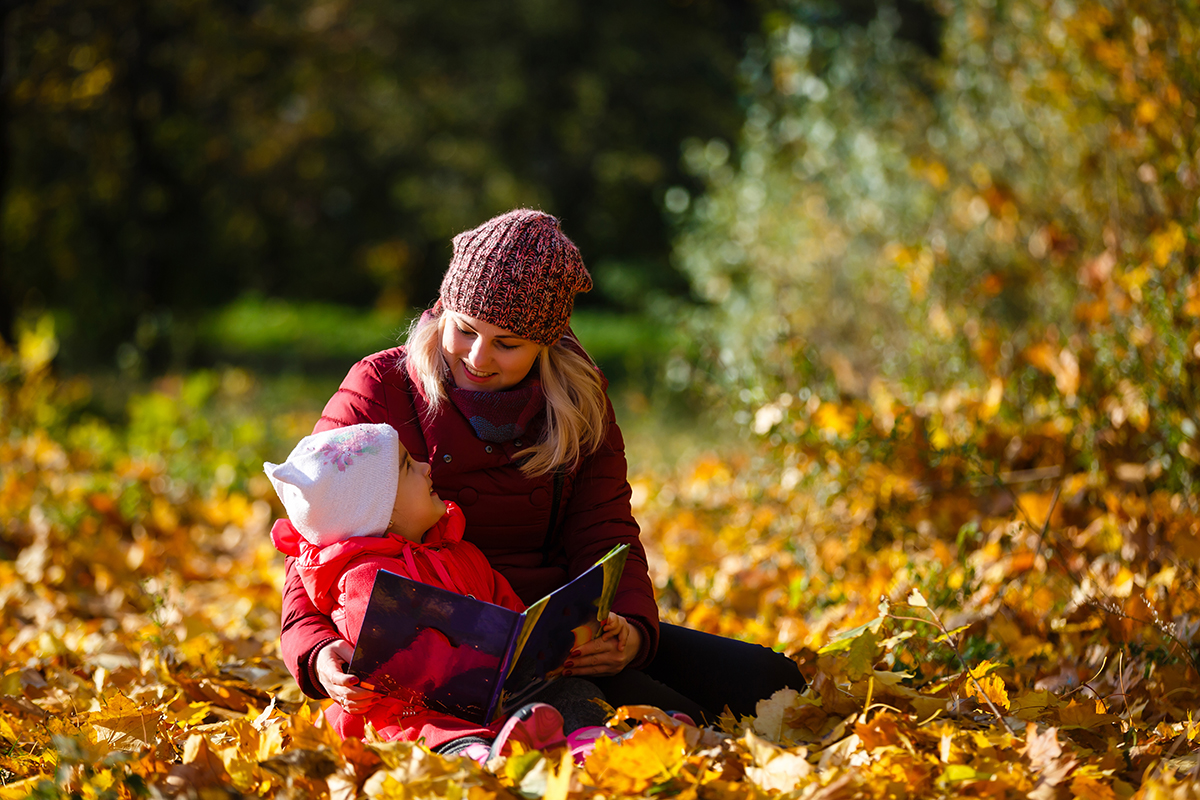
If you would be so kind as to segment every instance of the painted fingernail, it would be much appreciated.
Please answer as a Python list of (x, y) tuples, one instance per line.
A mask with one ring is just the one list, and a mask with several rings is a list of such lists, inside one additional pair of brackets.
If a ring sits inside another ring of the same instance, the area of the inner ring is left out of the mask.
[(580, 656), (580, 651), (576, 650), (575, 650), (570, 653), (570, 657), (574, 658)]
[(565, 662), (564, 667), (568, 668), (573, 667), (573, 661), (569, 661)]
[(565, 670), (563, 673), (564, 677), (568, 677), (572, 675), (573, 674), (571, 670)]

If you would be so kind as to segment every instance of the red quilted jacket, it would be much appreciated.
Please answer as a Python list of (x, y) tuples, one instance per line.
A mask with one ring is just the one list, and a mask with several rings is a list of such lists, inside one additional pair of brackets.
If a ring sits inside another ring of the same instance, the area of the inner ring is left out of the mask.
[[(447, 512), (418, 544), (394, 533), (378, 537), (357, 537), (320, 547), (305, 541), (286, 518), (275, 521), (271, 536), (278, 550), (292, 557), (295, 568), (315, 606), (331, 616), (342, 638), (356, 644), (378, 571), (382, 569), (521, 612), (525, 607), (506, 581), (491, 568), (477, 548), (463, 541), (464, 517), (454, 503), (447, 503)], [(351, 715), (335, 704), (327, 707), (324, 713), (341, 737), (365, 735), (365, 723), (369, 721), (384, 740), (424, 741), (430, 748), (464, 736), (495, 736), (500, 723), (485, 727), (431, 710), (418, 702), (394, 697), (381, 698), (364, 714)], [(402, 655), (405, 662), (393, 667), (392, 674), (408, 676), (401, 684), (417, 692), (438, 686), (453, 676), (445, 671), (444, 641), (414, 642)], [(461, 652), (456, 654), (460, 671), (464, 663)]]
[[(600, 449), (584, 459), (576, 470), (561, 476), (526, 477), (512, 459), (528, 441), (489, 443), (477, 438), (467, 419), (449, 402), (430, 420), (426, 403), (404, 365), (403, 346), (369, 356), (354, 366), (326, 407), (313, 432), (359, 423), (390, 423), (414, 458), (431, 464), (433, 485), (441, 498), (455, 502), (467, 517), (466, 539), (479, 547), (527, 605), (582, 573), (617, 544), (630, 544), (625, 571), (612, 609), (640, 628), (643, 645), (630, 666), (639, 667), (653, 659), (658, 637), (658, 612), (636, 521), (632, 515), (623, 440), (609, 402), (607, 436)], [(313, 606), (289, 558), (282, 611), (281, 647), (286, 664), (308, 696), (325, 697), (312, 672), (312, 659), (321, 646), (339, 637), (330, 620)], [(527, 435), (537, 437), (539, 414)]]

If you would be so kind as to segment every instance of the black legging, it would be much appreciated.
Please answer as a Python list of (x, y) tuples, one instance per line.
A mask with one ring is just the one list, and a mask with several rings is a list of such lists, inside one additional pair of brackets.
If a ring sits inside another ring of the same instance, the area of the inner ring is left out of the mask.
[(784, 688), (802, 691), (807, 684), (793, 659), (765, 647), (661, 622), (657, 653), (651, 664), (639, 670), (626, 670), (615, 676), (591, 679), (603, 692), (608, 703), (613, 706), (647, 704), (669, 711), (683, 711), (700, 724), (713, 724), (727, 705), (736, 717), (755, 714), (757, 702)]

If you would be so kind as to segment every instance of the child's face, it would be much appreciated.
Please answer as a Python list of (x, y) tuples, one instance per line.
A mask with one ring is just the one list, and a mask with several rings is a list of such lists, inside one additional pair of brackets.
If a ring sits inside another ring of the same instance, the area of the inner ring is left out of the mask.
[(420, 542), (426, 532), (436, 524), (446, 512), (446, 505), (433, 490), (429, 464), (415, 461), (401, 444), (400, 451), (401, 459), (396, 497), (393, 509), (391, 530), (414, 542)]

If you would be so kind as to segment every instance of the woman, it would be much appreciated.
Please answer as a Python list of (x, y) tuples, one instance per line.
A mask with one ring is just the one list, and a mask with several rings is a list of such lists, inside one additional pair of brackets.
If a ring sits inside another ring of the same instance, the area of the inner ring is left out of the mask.
[[(645, 558), (631, 510), (623, 441), (606, 392), (606, 382), (568, 327), (575, 294), (591, 290), (591, 279), (577, 248), (562, 232), (555, 217), (524, 209), (506, 213), (454, 238), (452, 258), (435, 305), (410, 330), (407, 345), (374, 354), (355, 365), (325, 409), (314, 432), (357, 423), (390, 423), (411, 455), (431, 465), (434, 488), (443, 499), (455, 501), (467, 517), (466, 539), (477, 545), (527, 604), (533, 602), (581, 573), (617, 544), (629, 544), (626, 566), (612, 609), (629, 623), (627, 638), (591, 641), (573, 652), (567, 673), (592, 680), (612, 706), (644, 702), (712, 723), (727, 704), (737, 715), (753, 714), (756, 701), (785, 686), (801, 690), (805, 684), (794, 662), (765, 648), (660, 623)], [(344, 668), (354, 652), (328, 619), (313, 606), (289, 558), (283, 602), (281, 642), (287, 666), (307, 696), (332, 698), (352, 713), (365, 707), (370, 696)]]

